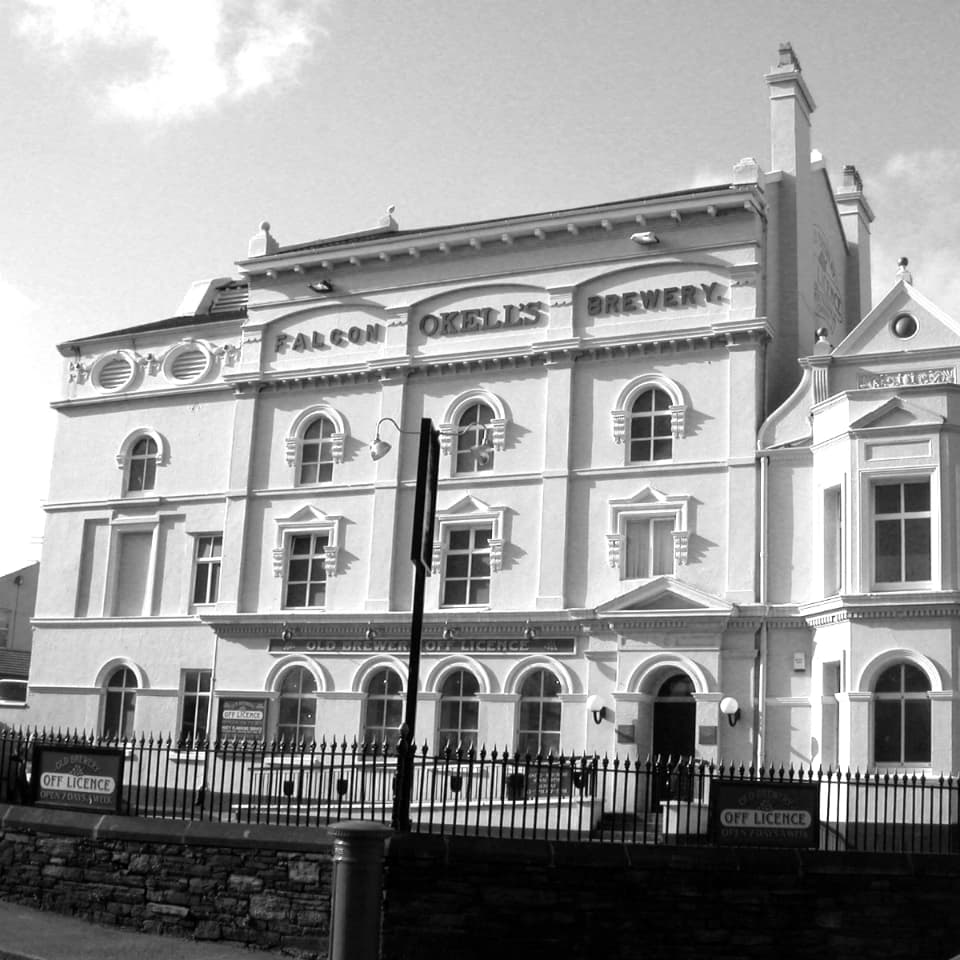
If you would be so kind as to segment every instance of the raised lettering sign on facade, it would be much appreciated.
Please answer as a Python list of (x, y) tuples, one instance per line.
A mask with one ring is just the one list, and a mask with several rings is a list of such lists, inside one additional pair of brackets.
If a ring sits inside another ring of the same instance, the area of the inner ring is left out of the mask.
[[(424, 653), (433, 654), (463, 653), (506, 654), (551, 653), (575, 653), (575, 639), (571, 637), (547, 638), (535, 637), (530, 639), (522, 638), (492, 638), (476, 639), (462, 638), (440, 639), (423, 639), (421, 648)], [(294, 637), (288, 640), (270, 638), (269, 646), (270, 652), (298, 652), (324, 654), (333, 653), (407, 653), (409, 649), (409, 640), (405, 638), (387, 639), (373, 638), (316, 638)]]
[(860, 375), (858, 379), (858, 388), (863, 389), (877, 389), (902, 386), (951, 383), (956, 382), (955, 369), (951, 368), (939, 368), (885, 372)]
[(420, 332), (428, 337), (450, 336), (467, 333), (502, 330), (539, 324), (545, 315), (545, 305), (541, 300), (515, 304), (507, 304), (498, 307), (490, 306), (480, 306), (467, 309), (424, 314), (419, 321)]
[(274, 339), (274, 349), (276, 353), (283, 353), (288, 351), (299, 352), (319, 350), (380, 342), (383, 338), (383, 326), (377, 323), (369, 323), (364, 325), (353, 325), (344, 329), (334, 328), (326, 335), (317, 330), (295, 333), (278, 333)]
[(727, 289), (724, 284), (716, 282), (692, 284), (588, 296), (586, 302), (587, 315), (592, 316), (600, 316), (639, 313), (677, 308), (697, 307), (712, 304), (723, 304)]

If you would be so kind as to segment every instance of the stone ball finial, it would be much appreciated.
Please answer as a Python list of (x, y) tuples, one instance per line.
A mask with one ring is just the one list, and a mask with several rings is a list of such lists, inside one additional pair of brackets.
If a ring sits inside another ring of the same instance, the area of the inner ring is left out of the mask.
[(255, 257), (269, 255), (277, 252), (279, 245), (275, 238), (270, 233), (270, 223), (264, 219), (259, 226), (259, 232), (250, 241), (248, 247), (248, 257)]
[(826, 341), (828, 337), (828, 331), (826, 327), (821, 327), (816, 330), (816, 336), (818, 341)]
[(902, 280), (912, 285), (914, 281), (913, 278), (912, 273), (909, 269), (908, 264), (909, 262), (907, 257), (900, 257), (898, 260), (898, 268), (897, 266), (896, 276), (898, 280)]
[(398, 225), (393, 215), (396, 209), (395, 203), (388, 206), (386, 214), (378, 220), (378, 227), (393, 231), (398, 230)]

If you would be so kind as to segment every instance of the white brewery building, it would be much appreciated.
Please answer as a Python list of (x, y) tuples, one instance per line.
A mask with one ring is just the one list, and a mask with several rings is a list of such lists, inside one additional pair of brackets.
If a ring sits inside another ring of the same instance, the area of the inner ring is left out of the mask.
[[(63, 343), (64, 371), (26, 705), (0, 709), (3, 722), (104, 732), (388, 741), (396, 737), (406, 692), (413, 574), (409, 547), (421, 417), (434, 421), (442, 445), (432, 570), (426, 587), (417, 741), (543, 751), (945, 769), (959, 766), (955, 697), (960, 588), (957, 522), (960, 325), (922, 298), (905, 277), (870, 311), (869, 206), (853, 166), (833, 185), (809, 138), (814, 102), (789, 45), (766, 78), (771, 110), (772, 157), (732, 163), (729, 183), (482, 222), (405, 230), (389, 215), (374, 229), (302, 243), (282, 244), (264, 223), (234, 276), (196, 284), (172, 318)], [(379, 435), (392, 449), (375, 461), (369, 450)]]

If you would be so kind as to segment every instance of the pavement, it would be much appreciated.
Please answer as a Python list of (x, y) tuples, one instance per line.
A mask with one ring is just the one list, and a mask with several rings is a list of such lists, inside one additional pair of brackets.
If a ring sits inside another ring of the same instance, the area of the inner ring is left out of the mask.
[(266, 952), (247, 948), (242, 945), (193, 941), (172, 937), (137, 932), (127, 929), (105, 926), (17, 904), (0, 901), (0, 960), (122, 960), (242, 960), (253, 960), (270, 955)]

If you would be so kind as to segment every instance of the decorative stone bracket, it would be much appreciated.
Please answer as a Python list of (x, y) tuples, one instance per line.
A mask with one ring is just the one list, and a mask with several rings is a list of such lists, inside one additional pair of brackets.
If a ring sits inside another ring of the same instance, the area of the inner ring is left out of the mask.
[[(331, 447), (331, 453), (334, 463), (341, 464), (344, 460), (345, 432), (335, 432), (330, 435)], [(287, 465), (292, 467), (296, 465), (301, 438), (297, 436), (287, 436), (285, 440), (285, 457)]]
[[(626, 537), (623, 533), (607, 534), (608, 564), (613, 568), (620, 568), (623, 549)], [(678, 565), (686, 564), (688, 554), (689, 532), (685, 530), (672, 530), (674, 562)]]
[[(500, 538), (488, 539), (491, 572), (499, 572), (502, 567), (504, 540)], [(443, 540), (434, 540), (431, 562), (431, 569), (433, 574), (440, 574), (442, 568), (443, 552)]]
[[(671, 432), (674, 439), (680, 439), (684, 436), (686, 405), (672, 405), (668, 408), (671, 418)], [(613, 438), (616, 443), (621, 444), (625, 442), (626, 432), (627, 411), (620, 409), (611, 411), (613, 425)]]

